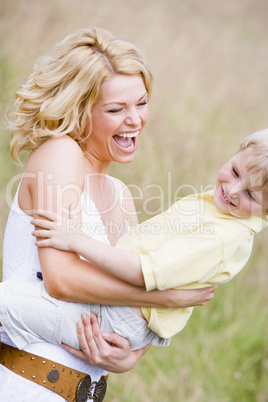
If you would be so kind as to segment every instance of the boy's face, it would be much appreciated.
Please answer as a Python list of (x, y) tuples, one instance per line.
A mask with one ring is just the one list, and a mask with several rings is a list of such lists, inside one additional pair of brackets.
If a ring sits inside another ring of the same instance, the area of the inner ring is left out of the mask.
[(213, 200), (215, 205), (221, 212), (230, 214), (240, 218), (246, 218), (260, 214), (268, 211), (268, 189), (267, 184), (263, 187), (256, 182), (256, 177), (246, 169), (249, 149), (247, 149), (239, 152), (222, 167), (217, 176), (216, 181), (214, 198)]

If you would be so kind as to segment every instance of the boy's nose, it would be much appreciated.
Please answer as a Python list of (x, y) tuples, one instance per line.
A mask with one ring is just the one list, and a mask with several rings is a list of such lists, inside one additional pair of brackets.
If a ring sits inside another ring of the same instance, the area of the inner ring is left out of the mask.
[(229, 195), (234, 198), (236, 198), (240, 192), (244, 190), (245, 188), (245, 182), (244, 180), (240, 180), (235, 183), (231, 184), (229, 188)]

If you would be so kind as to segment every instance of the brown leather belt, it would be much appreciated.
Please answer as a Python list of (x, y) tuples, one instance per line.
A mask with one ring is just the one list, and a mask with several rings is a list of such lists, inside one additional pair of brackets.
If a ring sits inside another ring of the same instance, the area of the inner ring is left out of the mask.
[(45, 358), (17, 349), (0, 342), (0, 364), (1, 364), (16, 374), (21, 376), (35, 383), (43, 386), (51, 390), (59, 395), (69, 401), (81, 402), (85, 402), (89, 399), (95, 402), (102, 402), (104, 399), (107, 387), (107, 382), (108, 376), (102, 376), (98, 382), (92, 382), (90, 376), (82, 372), (77, 371)]

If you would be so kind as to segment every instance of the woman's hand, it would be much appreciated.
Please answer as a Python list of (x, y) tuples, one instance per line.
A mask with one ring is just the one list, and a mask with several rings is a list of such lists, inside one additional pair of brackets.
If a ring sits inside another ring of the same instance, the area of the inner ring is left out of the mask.
[(102, 333), (96, 316), (93, 313), (90, 318), (87, 314), (82, 314), (82, 322), (77, 323), (77, 330), (81, 351), (64, 344), (62, 346), (74, 355), (86, 361), (90, 364), (115, 373), (120, 373), (125, 372), (134, 367), (137, 362), (146, 352), (150, 347), (150, 345), (144, 348), (132, 352), (130, 349), (129, 341), (114, 333)]
[(179, 290), (171, 289), (163, 291), (167, 299), (165, 306), (173, 308), (181, 308), (198, 306), (202, 306), (206, 304), (206, 303), (214, 298), (214, 293), (218, 287), (218, 285), (196, 289)]

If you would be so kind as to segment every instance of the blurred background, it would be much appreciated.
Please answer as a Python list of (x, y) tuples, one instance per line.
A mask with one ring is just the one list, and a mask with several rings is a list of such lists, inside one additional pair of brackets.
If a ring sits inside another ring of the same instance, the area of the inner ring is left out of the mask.
[[(36, 59), (47, 51), (58, 41), (77, 29), (98, 26), (110, 30), (115, 36), (133, 43), (143, 52), (154, 76), (153, 93), (150, 102), (150, 121), (141, 137), (135, 162), (124, 166), (112, 166), (111, 173), (129, 185), (135, 198), (140, 222), (164, 209), (178, 197), (184, 195), (192, 188), (201, 191), (212, 185), (218, 168), (236, 151), (241, 140), (250, 133), (268, 127), (268, 0), (226, 0), (222, 2), (211, 0), (34, 0), (0, 0), (0, 112), (1, 117), (0, 154), (0, 224), (1, 259), (4, 229), (9, 211), (6, 189), (12, 178), (23, 170), (9, 160), (10, 132), (6, 129), (5, 114), (18, 86), (24, 83)], [(257, 236), (252, 257), (244, 271), (231, 282), (218, 289), (214, 300), (204, 307), (196, 308), (190, 321), (184, 330), (173, 338), (170, 348), (152, 348), (131, 372), (119, 375), (111, 374), (106, 402), (174, 402), (234, 402), (241, 401), (268, 402), (268, 296), (267, 247), (268, 233), (264, 232)], [(142, 199), (135, 193), (136, 186), (142, 189)]]

